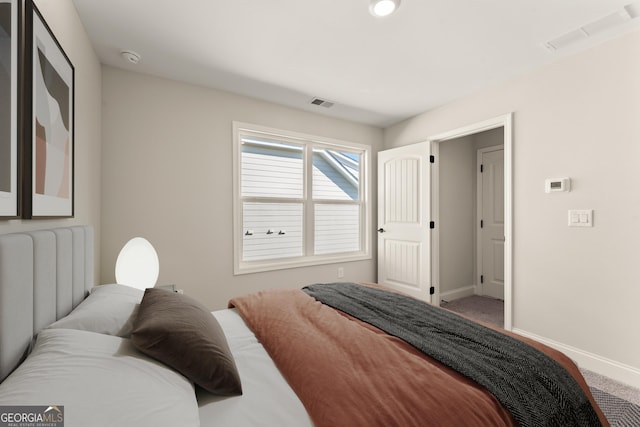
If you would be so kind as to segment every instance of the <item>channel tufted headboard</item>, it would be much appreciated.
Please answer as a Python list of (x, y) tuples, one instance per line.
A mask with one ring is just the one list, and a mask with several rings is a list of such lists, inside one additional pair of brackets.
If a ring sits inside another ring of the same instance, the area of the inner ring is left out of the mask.
[(83, 300), (93, 285), (94, 257), (94, 236), (92, 226), (75, 226), (66, 228), (60, 228), (0, 235), (0, 382), (4, 380), (22, 360), (34, 337), (39, 331), (60, 318), (65, 316)]

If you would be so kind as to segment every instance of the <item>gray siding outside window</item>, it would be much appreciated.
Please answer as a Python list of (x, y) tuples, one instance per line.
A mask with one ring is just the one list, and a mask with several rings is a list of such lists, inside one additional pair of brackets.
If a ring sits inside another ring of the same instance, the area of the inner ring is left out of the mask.
[[(261, 138), (253, 136), (241, 137), (240, 191), (242, 211), (242, 262), (266, 261), (318, 255), (325, 255), (357, 252), (363, 250), (361, 241), (363, 209), (361, 202), (360, 170), (362, 157), (360, 153), (345, 151), (339, 148), (335, 150), (302, 143), (281, 142), (274, 138)], [(305, 252), (305, 218), (312, 221), (312, 227), (306, 229), (314, 234), (306, 238), (312, 239), (311, 254)], [(305, 150), (310, 150), (310, 185), (305, 183)], [(305, 185), (310, 189), (305, 193)]]

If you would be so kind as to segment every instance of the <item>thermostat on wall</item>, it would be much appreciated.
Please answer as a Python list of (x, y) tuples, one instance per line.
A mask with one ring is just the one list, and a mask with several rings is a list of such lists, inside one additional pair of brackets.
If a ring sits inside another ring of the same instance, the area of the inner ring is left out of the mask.
[(553, 178), (545, 180), (545, 193), (560, 192), (569, 192), (571, 189), (571, 179), (567, 177), (561, 178)]

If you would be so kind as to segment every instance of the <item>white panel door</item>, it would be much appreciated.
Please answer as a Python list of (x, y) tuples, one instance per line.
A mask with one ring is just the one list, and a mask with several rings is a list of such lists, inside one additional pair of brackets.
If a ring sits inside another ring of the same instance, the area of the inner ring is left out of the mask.
[(425, 301), (431, 302), (430, 287), (431, 280), (430, 255), (430, 166), (429, 159), (430, 151), (428, 142), (425, 142), (378, 152), (378, 283), (387, 286)]
[(481, 175), (482, 183), (482, 211), (481, 245), (482, 287), (482, 294), (493, 298), (504, 299), (504, 244), (505, 240), (504, 233), (504, 150), (500, 149), (483, 153), (481, 162), (483, 171)]

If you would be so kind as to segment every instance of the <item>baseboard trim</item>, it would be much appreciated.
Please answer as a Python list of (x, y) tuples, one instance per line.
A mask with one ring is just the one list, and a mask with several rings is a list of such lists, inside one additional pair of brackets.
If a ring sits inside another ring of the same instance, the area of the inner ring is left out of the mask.
[(563, 352), (581, 367), (588, 370), (599, 374), (636, 388), (640, 388), (640, 369), (573, 347), (517, 328), (513, 328), (513, 332), (518, 334), (535, 340)]
[(472, 286), (467, 286), (459, 288), (446, 292), (440, 293), (440, 299), (449, 302), (458, 299), (474, 295), (475, 293), (475, 285), (470, 285)]

